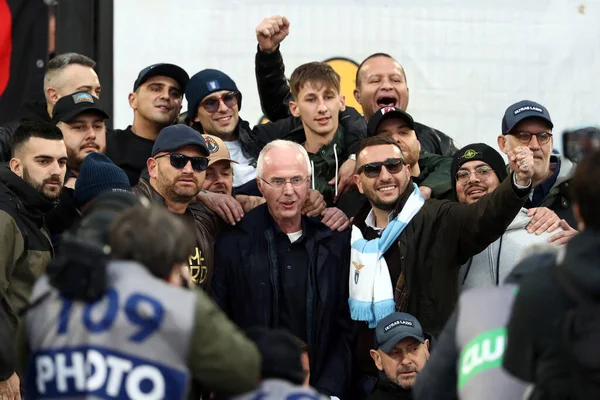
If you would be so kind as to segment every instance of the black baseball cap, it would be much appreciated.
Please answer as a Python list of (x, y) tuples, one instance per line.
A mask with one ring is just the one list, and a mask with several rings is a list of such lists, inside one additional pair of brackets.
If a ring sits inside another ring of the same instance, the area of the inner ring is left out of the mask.
[(395, 312), (378, 321), (375, 331), (375, 349), (379, 349), (388, 354), (394, 348), (397, 343), (407, 337), (411, 337), (417, 340), (421, 343), (424, 343), (425, 339), (424, 333), (418, 320), (413, 316), (407, 313)]
[(392, 118), (398, 118), (404, 120), (407, 124), (408, 127), (412, 130), (414, 130), (414, 121), (411, 115), (406, 112), (405, 111), (395, 107), (384, 107), (379, 110), (372, 116), (368, 122), (367, 131), (367, 137), (375, 136), (378, 128), (381, 123), (387, 119)]
[(156, 76), (167, 76), (177, 81), (183, 94), (184, 93), (189, 80), (189, 76), (186, 71), (177, 65), (165, 63), (158, 63), (149, 66), (140, 71), (138, 77), (134, 83), (133, 90), (135, 91), (146, 81), (150, 78)]
[(163, 128), (160, 132), (153, 146), (151, 156), (153, 157), (160, 152), (170, 152), (185, 146), (188, 145), (194, 145), (200, 148), (204, 155), (208, 157), (211, 154), (206, 145), (205, 140), (199, 132), (188, 126), (183, 124), (176, 124)]
[(109, 118), (108, 114), (102, 109), (98, 103), (99, 99), (86, 92), (77, 92), (60, 98), (54, 107), (52, 121), (55, 124), (61, 121), (66, 122), (70, 121), (76, 116), (84, 112), (94, 112), (105, 119)]
[(548, 110), (541, 104), (528, 100), (523, 100), (509, 106), (506, 110), (502, 120), (502, 134), (505, 135), (512, 131), (515, 126), (522, 121), (528, 118), (538, 118), (544, 120), (549, 124), (550, 128), (554, 126), (551, 120)]

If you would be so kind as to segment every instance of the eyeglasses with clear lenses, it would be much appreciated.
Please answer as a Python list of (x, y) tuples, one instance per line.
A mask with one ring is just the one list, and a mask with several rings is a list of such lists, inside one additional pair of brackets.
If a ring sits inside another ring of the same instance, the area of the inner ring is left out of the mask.
[(548, 143), (552, 137), (552, 133), (548, 132), (541, 132), (535, 133), (524, 131), (514, 132), (509, 134), (516, 137), (521, 143), (525, 144), (529, 144), (533, 136), (536, 136), (538, 143), (542, 145)]
[(303, 185), (309, 179), (303, 177), (297, 176), (292, 178), (288, 180), (281, 178), (272, 178), (269, 182), (261, 177), (260, 178), (262, 181), (276, 189), (283, 189), (286, 184), (289, 183), (294, 187), (299, 187)]
[(219, 109), (221, 100), (228, 108), (232, 108), (238, 104), (238, 100), (239, 92), (235, 91), (231, 91), (219, 97), (214, 97), (205, 99), (201, 102), (201, 106), (209, 113), (215, 113)]
[(402, 158), (391, 158), (381, 162), (376, 162), (365, 164), (361, 166), (357, 169), (358, 174), (364, 173), (368, 178), (375, 178), (379, 176), (383, 166), (391, 174), (395, 174), (401, 171), (405, 163)]
[(190, 157), (182, 154), (176, 153), (168, 153), (153, 158), (157, 159), (168, 155), (170, 158), (170, 162), (171, 166), (177, 169), (182, 169), (186, 166), (188, 162), (191, 162), (191, 165), (194, 171), (201, 172), (206, 170), (208, 166), (209, 159), (205, 157)]
[(492, 171), (492, 168), (488, 166), (483, 165), (478, 167), (473, 171), (469, 171), (465, 169), (459, 170), (456, 174), (456, 179), (460, 184), (465, 184), (469, 181), (472, 174), (474, 172), (476, 176), (479, 180), (486, 180), (489, 176)]

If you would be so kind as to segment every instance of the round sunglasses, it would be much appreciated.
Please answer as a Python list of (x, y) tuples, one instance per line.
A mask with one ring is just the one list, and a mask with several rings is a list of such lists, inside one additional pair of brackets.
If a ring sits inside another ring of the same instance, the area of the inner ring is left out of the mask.
[(170, 159), (171, 166), (177, 169), (183, 169), (190, 161), (193, 170), (199, 172), (205, 171), (208, 167), (209, 159), (205, 157), (190, 157), (182, 154), (176, 153), (168, 153), (153, 158), (157, 159), (168, 155)]
[(221, 100), (228, 108), (232, 108), (238, 104), (238, 100), (239, 92), (235, 91), (231, 91), (219, 97), (214, 97), (205, 99), (200, 103), (203, 108), (209, 113), (215, 113), (219, 108)]

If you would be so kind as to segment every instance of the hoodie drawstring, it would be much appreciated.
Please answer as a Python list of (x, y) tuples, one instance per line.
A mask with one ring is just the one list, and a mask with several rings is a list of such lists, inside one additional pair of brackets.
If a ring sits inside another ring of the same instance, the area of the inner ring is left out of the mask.
[(334, 148), (333, 146), (335, 161), (335, 195), (336, 199), (338, 195), (338, 173), (339, 165), (337, 151), (336, 152), (337, 143), (334, 143)]
[(315, 190), (315, 172), (314, 163), (311, 159), (311, 185), (313, 190)]

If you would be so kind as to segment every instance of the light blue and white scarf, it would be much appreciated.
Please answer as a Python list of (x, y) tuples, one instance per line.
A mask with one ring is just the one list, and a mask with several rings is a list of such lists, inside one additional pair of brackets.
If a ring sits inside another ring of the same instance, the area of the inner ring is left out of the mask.
[(352, 319), (358, 321), (369, 321), (369, 328), (374, 328), (379, 320), (395, 311), (394, 291), (384, 253), (394, 244), (401, 233), (410, 221), (418, 212), (424, 204), (424, 200), (420, 195), (419, 187), (413, 183), (414, 189), (398, 216), (392, 220), (382, 232), (379, 238), (368, 240), (364, 239), (361, 230), (356, 226), (352, 225), (351, 246), (351, 259), (349, 285), (349, 304)]

